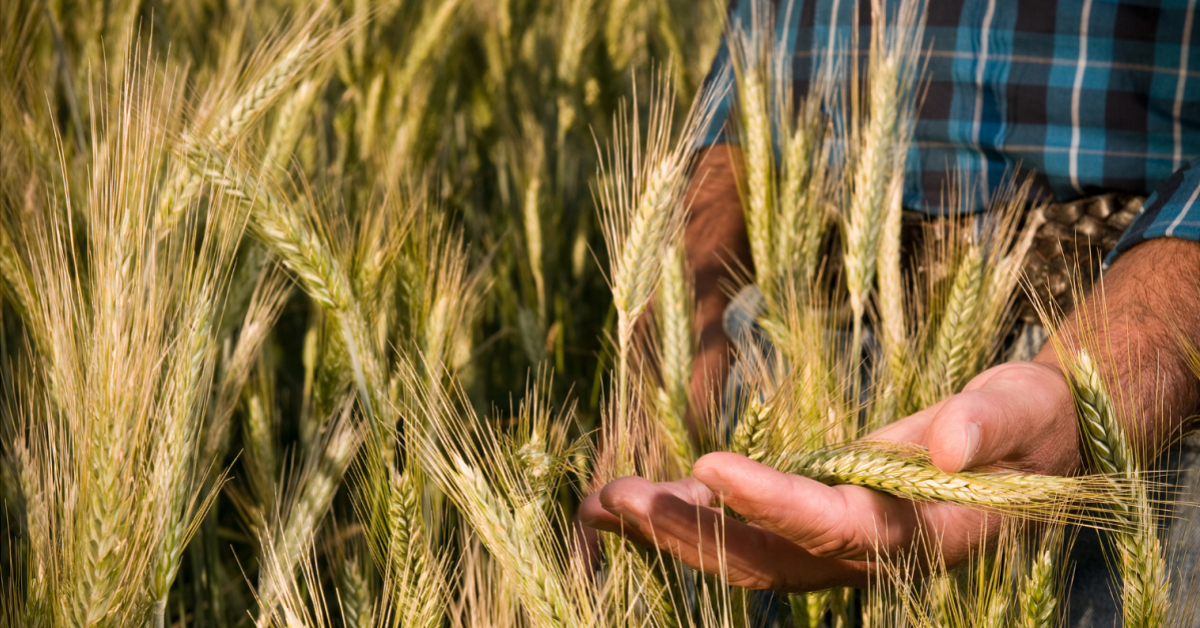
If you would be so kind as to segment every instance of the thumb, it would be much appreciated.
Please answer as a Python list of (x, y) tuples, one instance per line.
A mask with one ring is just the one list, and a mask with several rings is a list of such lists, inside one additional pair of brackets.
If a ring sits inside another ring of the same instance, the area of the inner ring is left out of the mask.
[(944, 472), (956, 472), (999, 462), (1039, 473), (1068, 474), (1078, 462), (1078, 451), (1073, 403), (1065, 378), (1056, 366), (1044, 363), (1021, 362), (1001, 365), (982, 374), (970, 383), (965, 391), (946, 400), (931, 420), (927, 439), (932, 463)]

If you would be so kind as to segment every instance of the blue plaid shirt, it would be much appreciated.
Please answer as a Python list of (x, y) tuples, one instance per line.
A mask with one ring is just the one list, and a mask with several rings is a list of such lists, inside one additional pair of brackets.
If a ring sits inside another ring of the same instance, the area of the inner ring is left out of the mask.
[[(939, 213), (944, 208), (941, 196), (951, 178), (972, 181), (975, 192), (966, 210), (981, 211), (1008, 174), (1032, 172), (1037, 196), (1062, 201), (1111, 191), (1150, 196), (1110, 258), (1148, 238), (1173, 237), (1200, 240), (1200, 42), (1195, 22), (1197, 0), (1130, 1), (1084, 0), (927, 0), (924, 48), (928, 50), (927, 93), (921, 105), (908, 160), (904, 200), (906, 207)], [(776, 36), (791, 56), (795, 90), (802, 96), (820, 58), (848, 47), (857, 3), (863, 52), (869, 39), (870, 3), (845, 0), (777, 0)], [(731, 92), (720, 103), (700, 145), (729, 141), (725, 124), (734, 97)], [(751, 25), (751, 0), (731, 0), (730, 22)], [(710, 74), (709, 84), (731, 61), (723, 41)]]

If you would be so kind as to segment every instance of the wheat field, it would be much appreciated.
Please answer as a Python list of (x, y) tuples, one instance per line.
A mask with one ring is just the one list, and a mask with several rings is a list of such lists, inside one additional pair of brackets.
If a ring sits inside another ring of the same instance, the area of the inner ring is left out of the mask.
[[(1063, 623), (1069, 547), (1078, 525), (1109, 535), (1125, 626), (1175, 626), (1191, 618), (1160, 534), (1166, 506), (1152, 463), (1122, 432), (1126, 409), (1102, 359), (1058, 340), (1093, 469), (1069, 479), (990, 468), (945, 474), (922, 451), (857, 439), (953, 393), (1000, 360), (1035, 219), (1022, 221), (1019, 182), (994, 206), (993, 219), (923, 253), (935, 273), (915, 277), (901, 263), (900, 189), (921, 86), (922, 4), (906, 0), (891, 20), (874, 20), (862, 67), (827, 60), (821, 79), (796, 103), (763, 1), (752, 24), (726, 24), (723, 5), (670, 0), (128, 1), (7, 0), (0, 14), (0, 627), (689, 628), (703, 626), (1055, 626)], [(607, 532), (594, 547), (573, 520), (582, 498), (607, 482), (633, 473), (656, 481), (685, 478), (700, 455), (722, 450), (830, 484), (861, 485), (915, 501), (964, 505), (1004, 520), (1001, 532), (955, 571), (922, 557), (938, 543), (929, 533), (910, 556), (877, 556), (873, 586), (767, 598), (733, 585), (716, 546), (711, 574)], [(694, 143), (726, 91), (738, 102), (729, 123), (746, 163), (740, 189), (762, 308), (758, 334), (737, 339), (741, 390), (723, 401), (690, 396), (697, 342), (684, 238)], [(723, 33), (735, 71), (703, 83)]]

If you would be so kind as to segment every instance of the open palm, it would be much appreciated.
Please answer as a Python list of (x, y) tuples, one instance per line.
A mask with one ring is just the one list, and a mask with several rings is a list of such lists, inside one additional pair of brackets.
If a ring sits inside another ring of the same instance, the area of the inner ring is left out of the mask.
[[(828, 486), (804, 477), (783, 473), (733, 453), (712, 453), (695, 462), (692, 479), (657, 484), (634, 476), (618, 479), (586, 499), (580, 510), (581, 521), (598, 529), (625, 533), (637, 542), (658, 547), (705, 573), (724, 573), (731, 584), (754, 589), (805, 591), (840, 586), (864, 586), (875, 571), (875, 557), (908, 552), (925, 533), (935, 544), (947, 567), (963, 562), (979, 541), (997, 533), (1000, 518), (955, 505), (911, 502), (858, 486)], [(1052, 362), (1020, 362), (998, 366), (979, 375), (960, 393), (869, 436), (927, 447), (935, 465), (949, 473), (996, 463), (1030, 472), (1065, 475), (1078, 469), (1080, 458), (1070, 391), (1059, 368)], [(722, 502), (743, 517), (744, 521), (724, 515), (718, 506)]]

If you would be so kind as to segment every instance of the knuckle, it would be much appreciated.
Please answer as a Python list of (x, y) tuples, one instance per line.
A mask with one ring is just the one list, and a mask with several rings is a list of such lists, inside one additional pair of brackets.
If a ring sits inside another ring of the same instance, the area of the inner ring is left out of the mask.
[(779, 579), (775, 577), (759, 572), (740, 572), (735, 574), (731, 573), (729, 577), (730, 584), (741, 588), (755, 590), (769, 590), (778, 588)]
[(839, 558), (860, 557), (866, 553), (861, 538), (849, 531), (843, 529), (839, 529), (815, 539), (811, 545), (806, 548), (809, 553), (819, 558)]

